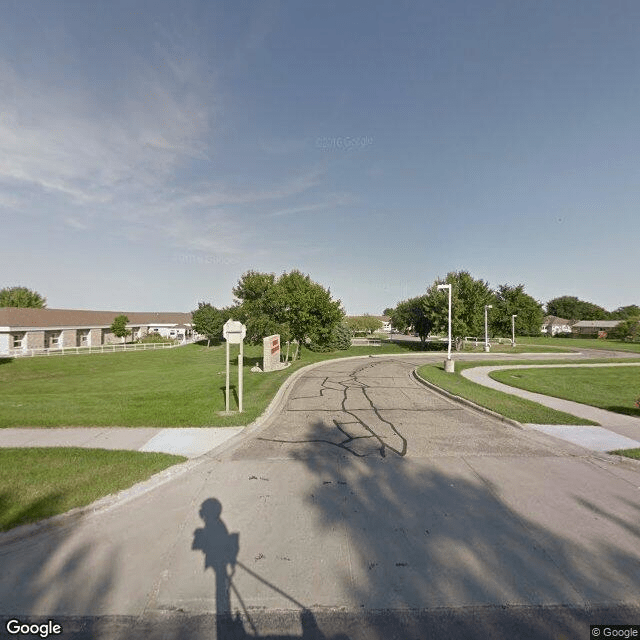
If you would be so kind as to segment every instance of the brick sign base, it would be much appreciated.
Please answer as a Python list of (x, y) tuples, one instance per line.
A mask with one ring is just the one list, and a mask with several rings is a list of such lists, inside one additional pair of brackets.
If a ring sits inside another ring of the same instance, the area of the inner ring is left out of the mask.
[(280, 362), (280, 336), (276, 334), (277, 335), (268, 336), (263, 339), (263, 372), (272, 371), (282, 369), (283, 366)]

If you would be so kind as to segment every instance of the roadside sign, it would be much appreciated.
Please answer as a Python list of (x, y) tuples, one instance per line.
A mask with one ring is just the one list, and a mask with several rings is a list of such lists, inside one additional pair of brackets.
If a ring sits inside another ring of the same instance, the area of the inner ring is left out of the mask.
[(246, 326), (241, 323), (241, 322), (229, 319), (223, 326), (223, 336), (226, 341), (231, 344), (240, 344), (244, 339), (246, 335)]
[(243, 341), (246, 335), (246, 326), (240, 322), (230, 319), (223, 325), (223, 336), (226, 341), (226, 412), (229, 413), (229, 370), (230, 366), (229, 349), (229, 344), (240, 344), (240, 352), (238, 358), (238, 408), (239, 412), (243, 412)]

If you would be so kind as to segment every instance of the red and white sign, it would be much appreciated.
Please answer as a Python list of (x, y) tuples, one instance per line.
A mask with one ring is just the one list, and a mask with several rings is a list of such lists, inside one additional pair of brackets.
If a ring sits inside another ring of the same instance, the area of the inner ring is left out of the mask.
[(280, 363), (280, 336), (277, 334), (275, 335), (268, 336), (263, 339), (263, 371), (272, 371), (281, 369), (282, 367)]

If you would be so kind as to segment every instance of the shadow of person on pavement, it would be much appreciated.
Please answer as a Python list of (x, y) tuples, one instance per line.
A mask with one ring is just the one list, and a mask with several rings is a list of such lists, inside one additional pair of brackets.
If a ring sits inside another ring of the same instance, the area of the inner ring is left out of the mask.
[(202, 503), (199, 514), (205, 524), (204, 528), (195, 529), (192, 549), (204, 552), (204, 569), (212, 568), (215, 574), (216, 582), (216, 602), (217, 638), (244, 638), (245, 634), (240, 621), (233, 620), (231, 615), (230, 596), (230, 578), (228, 566), (233, 576), (239, 548), (239, 533), (229, 534), (226, 526), (220, 517), (222, 509), (220, 502), (214, 498), (208, 498)]
[[(249, 638), (259, 638), (263, 640), (329, 640), (319, 628), (313, 612), (238, 561), (239, 545), (239, 533), (229, 533), (227, 527), (221, 518), (222, 506), (219, 500), (209, 497), (202, 503), (199, 514), (204, 522), (205, 526), (194, 531), (192, 550), (204, 552), (204, 571), (211, 567), (215, 573), (216, 585), (216, 640), (245, 640)], [(300, 607), (300, 622), (303, 635), (260, 635), (252, 618), (249, 614), (241, 595), (233, 584), (232, 579), (238, 566), (255, 579), (286, 598)], [(238, 610), (233, 615), (231, 604), (231, 591), (239, 603), (244, 613), (244, 618), (251, 628), (251, 635), (245, 631), (243, 620)], [(348, 640), (347, 636), (341, 634), (332, 636), (331, 640)]]

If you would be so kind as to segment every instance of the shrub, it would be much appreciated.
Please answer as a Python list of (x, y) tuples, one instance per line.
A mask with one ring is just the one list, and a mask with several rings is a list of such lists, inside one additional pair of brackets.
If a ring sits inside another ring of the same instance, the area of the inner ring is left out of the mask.
[(345, 324), (341, 324), (336, 326), (333, 332), (332, 338), (331, 342), (333, 347), (338, 350), (346, 350), (350, 348), (351, 344), (351, 331), (349, 327)]
[(177, 341), (167, 337), (165, 337), (158, 333), (152, 332), (139, 339), (137, 343), (173, 343)]

